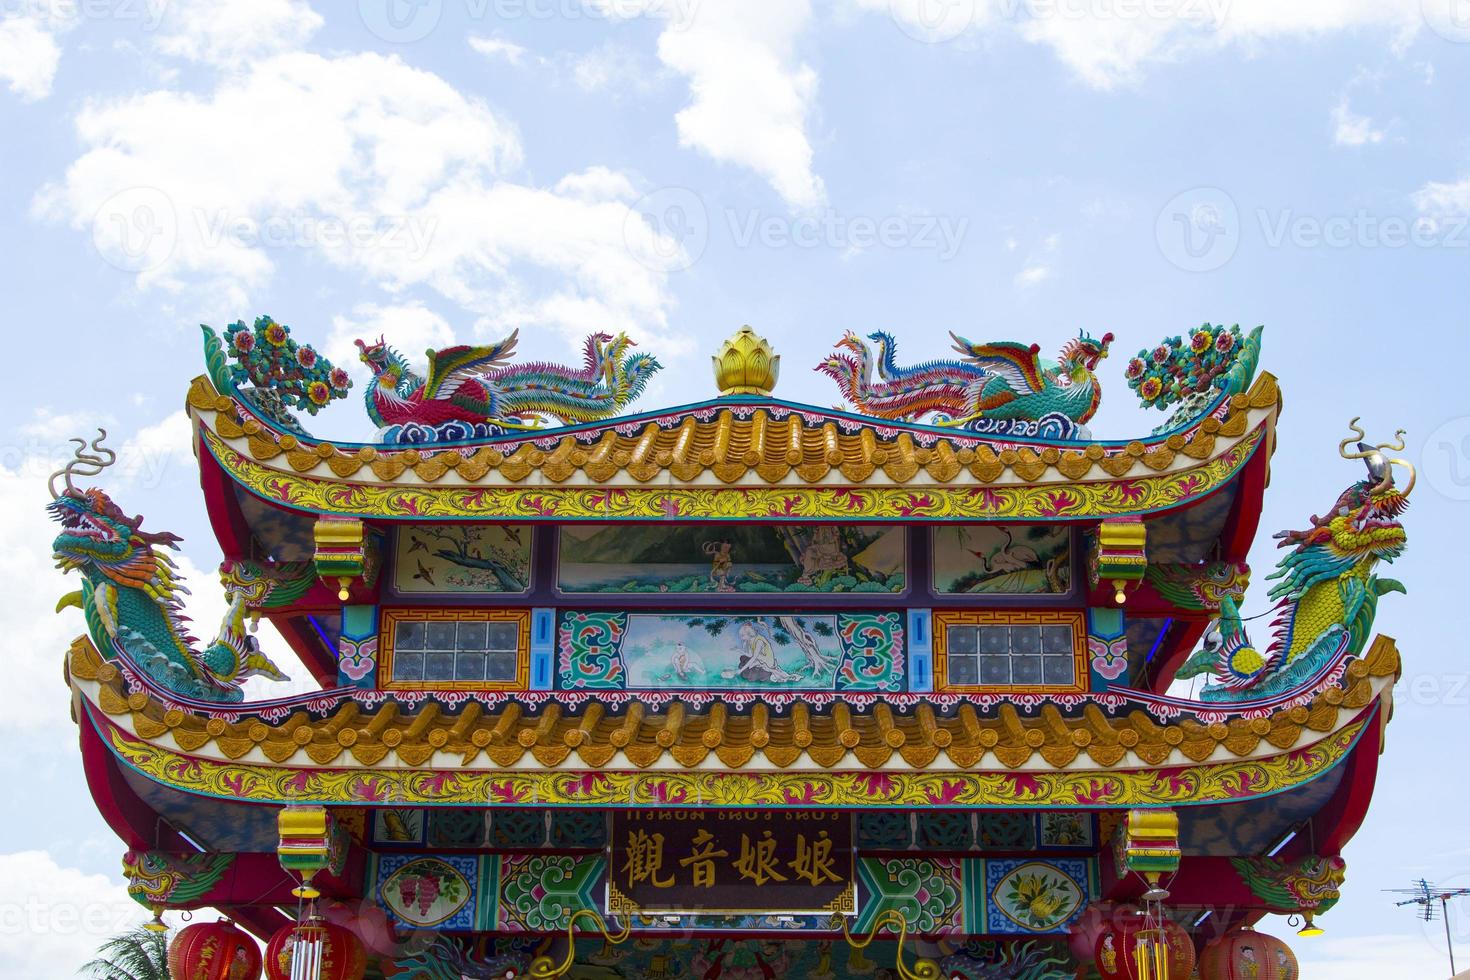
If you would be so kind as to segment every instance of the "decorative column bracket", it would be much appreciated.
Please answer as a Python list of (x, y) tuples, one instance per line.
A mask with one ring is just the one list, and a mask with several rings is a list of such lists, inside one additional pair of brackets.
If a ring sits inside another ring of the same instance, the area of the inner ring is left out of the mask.
[(310, 884), (316, 874), (324, 870), (334, 876), (340, 876), (345, 870), (349, 836), (326, 808), (318, 806), (287, 806), (280, 811), (278, 818), (279, 840), (277, 853), (280, 864), (286, 871), (300, 876), (303, 885), (293, 892), (298, 898), (311, 899), (319, 897), (319, 892)]
[(1179, 818), (1175, 811), (1168, 809), (1136, 809), (1130, 811), (1122, 828), (1123, 838), (1123, 865), (1127, 871), (1141, 875), (1151, 887), (1144, 897), (1146, 901), (1161, 901), (1169, 895), (1159, 884), (1163, 876), (1177, 874), (1182, 858), (1182, 851), (1179, 844)]
[(1141, 517), (1132, 516), (1106, 519), (1099, 524), (1090, 563), (1091, 583), (1094, 588), (1102, 581), (1110, 582), (1115, 591), (1115, 601), (1122, 606), (1126, 601), (1129, 582), (1134, 586), (1143, 580), (1147, 568), (1146, 545), (1147, 529)]
[(325, 581), (338, 587), (338, 598), (345, 603), (351, 598), (351, 587), (356, 579), (373, 579), (372, 541), (363, 522), (356, 518), (323, 516), (314, 525), (315, 552), (313, 557), (317, 574)]

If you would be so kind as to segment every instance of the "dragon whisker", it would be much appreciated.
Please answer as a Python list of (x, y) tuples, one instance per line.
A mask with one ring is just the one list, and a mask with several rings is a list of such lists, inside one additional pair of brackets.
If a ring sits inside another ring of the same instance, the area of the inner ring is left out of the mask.
[[(76, 447), (71, 458), (62, 469), (55, 472), (48, 478), (48, 488), (54, 500), (61, 497), (56, 488), (56, 479), (61, 478), (65, 485), (66, 491), (72, 494), (79, 493), (72, 479), (79, 476), (96, 476), (109, 466), (116, 462), (116, 453), (101, 444), (107, 437), (107, 430), (98, 428), (99, 436), (89, 444), (84, 438), (75, 437), (70, 440)], [(91, 453), (87, 452), (88, 447), (92, 449)]]
[(1347, 448), (1350, 443), (1361, 443), (1366, 437), (1364, 430), (1357, 424), (1362, 417), (1354, 417), (1347, 425), (1356, 435), (1342, 439), (1339, 445), (1339, 453), (1345, 459), (1365, 459), (1371, 454), (1371, 450), (1363, 450), (1353, 453), (1348, 453)]

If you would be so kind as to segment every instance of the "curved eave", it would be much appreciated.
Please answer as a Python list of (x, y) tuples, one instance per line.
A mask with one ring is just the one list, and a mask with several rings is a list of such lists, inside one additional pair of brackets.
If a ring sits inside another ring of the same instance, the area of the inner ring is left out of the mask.
[(772, 401), (715, 403), (591, 427), (552, 430), (495, 444), (418, 450), (310, 442), (271, 428), (197, 378), (188, 398), (205, 468), (276, 506), (308, 513), (383, 519), (572, 520), (870, 520), (1009, 519), (1079, 521), (1162, 512), (1190, 506), (1234, 480), (1254, 458), (1269, 459), (1281, 398), (1274, 377), (1263, 373), (1248, 392), (1223, 400), (1193, 425), (1149, 440), (1061, 444), (1000, 442), (925, 427), (881, 422)]
[[(1273, 704), (1232, 707), (1172, 704), (1136, 691), (1124, 696), (1036, 699), (1024, 716), (1007, 700), (979, 712), (953, 709), (938, 697), (816, 705), (801, 727), (769, 715), (754, 738), (756, 704), (666, 702), (661, 714), (629, 708), (633, 701), (546, 696), (534, 716), (509, 698), (487, 709), (475, 698), (461, 698), (452, 716), (433, 698), (322, 696), (314, 706), (262, 714), (249, 704), (204, 713), (162, 701), (81, 640), (72, 650), (70, 677), (82, 707), (83, 735), (147, 778), (186, 792), (255, 803), (315, 802), (345, 805), (550, 805), (747, 806), (829, 804), (862, 807), (1121, 807), (1224, 803), (1269, 796), (1311, 782), (1342, 762), (1366, 735), (1375, 753), (1399, 664), (1393, 641), (1379, 637), (1365, 658), (1339, 664), (1313, 689)], [(599, 717), (586, 723), (590, 703), (599, 704)], [(562, 708), (583, 707), (580, 718)]]

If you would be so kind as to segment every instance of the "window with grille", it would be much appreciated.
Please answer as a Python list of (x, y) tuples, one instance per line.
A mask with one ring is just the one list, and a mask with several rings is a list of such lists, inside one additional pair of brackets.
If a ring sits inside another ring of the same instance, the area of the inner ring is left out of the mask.
[(400, 687), (506, 688), (524, 686), (530, 617), (526, 611), (504, 610), (396, 610), (385, 613), (385, 641), (390, 654), (387, 660), (389, 685)]
[(1081, 613), (1065, 612), (940, 612), (935, 612), (936, 659), (942, 666), (938, 678), (946, 689), (974, 690), (1001, 689), (1081, 690), (1085, 685), (1082, 650), (1084, 636)]

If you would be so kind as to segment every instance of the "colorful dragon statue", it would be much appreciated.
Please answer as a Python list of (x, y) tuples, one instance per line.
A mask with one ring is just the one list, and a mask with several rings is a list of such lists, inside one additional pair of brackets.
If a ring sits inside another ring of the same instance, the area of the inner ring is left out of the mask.
[[(1233, 597), (1221, 596), (1219, 617), (1207, 631), (1204, 644), (1177, 673), (1178, 679), (1213, 674), (1213, 681), (1200, 692), (1203, 700), (1235, 701), (1275, 695), (1308, 678), (1329, 661), (1342, 654), (1359, 655), (1368, 641), (1380, 595), (1406, 591), (1399, 582), (1374, 575), (1378, 561), (1392, 561), (1403, 552), (1407, 534), (1397, 519), (1406, 509), (1415, 478), (1413, 464), (1384, 454), (1404, 450), (1402, 429), (1393, 444), (1368, 445), (1356, 418), (1349, 424), (1358, 440), (1355, 452), (1347, 452), (1353, 437), (1342, 440), (1338, 451), (1346, 459), (1364, 459), (1369, 476), (1344, 490), (1326, 517), (1311, 517), (1311, 530), (1277, 533), (1280, 546), (1293, 548), (1268, 578), (1278, 580), (1268, 593), (1277, 602), (1273, 644), (1263, 652), (1251, 644)], [(1394, 484), (1394, 465), (1407, 468), (1409, 484), (1401, 490)]]
[[(255, 638), (243, 630), (245, 599), (234, 597), (216, 638), (201, 651), (187, 631), (180, 595), (187, 592), (165, 547), (177, 550), (180, 539), (172, 533), (141, 531), (142, 517), (128, 517), (101, 489), (78, 490), (72, 481), (76, 476), (95, 476), (117, 459), (115, 453), (103, 446), (105, 430), (90, 445), (78, 438), (74, 458), (48, 481), (53, 499), (47, 510), (62, 528), (53, 545), (54, 556), (63, 571), (79, 570), (83, 578), (82, 589), (63, 597), (57, 608), (82, 608), (93, 640), (104, 655), (119, 654), (173, 693), (210, 701), (233, 702), (242, 700), (241, 683), (253, 675), (281, 681), (289, 679), (258, 648)], [(57, 478), (64, 480), (64, 490), (57, 491)]]
[(1038, 346), (1007, 342), (977, 344), (951, 334), (962, 360), (934, 360), (903, 369), (894, 363), (895, 340), (881, 331), (870, 336), (879, 346), (881, 355), (876, 364), (879, 380), (873, 380), (874, 358), (867, 344), (849, 331), (838, 344), (848, 352), (831, 354), (816, 369), (834, 379), (845, 397), (863, 414), (898, 420), (912, 420), (935, 414), (937, 423), (996, 434), (1075, 436), (1096, 411), (1100, 400), (1100, 387), (1094, 371), (1114, 338), (1110, 332), (1099, 341), (1083, 333), (1063, 347), (1056, 362), (1040, 359)]
[(371, 344), (356, 340), (361, 359), (374, 374), (374, 383), (366, 393), (367, 412), (388, 442), (425, 442), (490, 435), (514, 428), (531, 428), (545, 415), (569, 424), (609, 418), (639, 396), (660, 365), (650, 354), (624, 355), (635, 344), (625, 335), (591, 334), (584, 343), (584, 366), (580, 369), (544, 362), (508, 365), (519, 335), (514, 331), (508, 338), (490, 345), (454, 347), (428, 351), (428, 378), (414, 372), (405, 358), (381, 339)]

